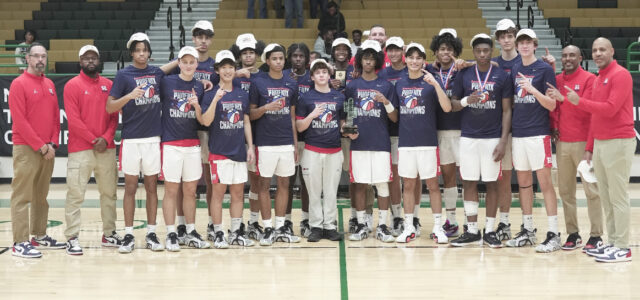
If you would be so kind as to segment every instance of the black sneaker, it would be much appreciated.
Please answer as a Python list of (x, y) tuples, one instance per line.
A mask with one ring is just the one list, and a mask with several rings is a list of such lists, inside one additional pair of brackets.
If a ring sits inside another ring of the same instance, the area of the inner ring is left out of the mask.
[(329, 240), (334, 241), (339, 241), (343, 240), (343, 235), (339, 233), (336, 229), (330, 230), (324, 229), (323, 232), (323, 237)]
[(271, 246), (275, 240), (275, 233), (272, 227), (266, 227), (261, 237), (259, 242), (261, 246)]
[(420, 237), (421, 233), (421, 226), (419, 218), (415, 217), (413, 219), (413, 223), (416, 235), (416, 237)]
[(311, 227), (311, 233), (308, 238), (307, 241), (310, 242), (317, 242), (321, 240), (323, 236), (323, 231), (321, 228), (317, 228), (313, 227), (312, 229)]
[(482, 239), (481, 233), (479, 232), (475, 234), (471, 233), (467, 231), (463, 233), (460, 237), (451, 241), (450, 244), (455, 247), (462, 247), (474, 244), (479, 244), (479, 243)]
[(248, 222), (248, 232), (247, 236), (251, 239), (255, 240), (256, 241), (260, 241), (264, 233), (263, 231), (263, 227), (259, 225), (257, 221), (252, 223)]
[(293, 222), (289, 220), (285, 220), (284, 225), (285, 228), (288, 234), (293, 235), (294, 235), (293, 226)]
[(399, 236), (404, 230), (404, 219), (400, 217), (397, 217), (393, 218), (393, 227), (391, 231), (392, 235), (395, 237)]
[(562, 250), (574, 250), (582, 246), (582, 240), (579, 234), (576, 232), (577, 233), (572, 233), (568, 236), (566, 241), (561, 247)]
[(187, 234), (186, 229), (186, 225), (178, 225), (177, 228), (177, 233), (178, 241), (179, 245), (185, 245), (185, 239)]
[(357, 230), (358, 223), (357, 218), (350, 218), (349, 221), (349, 233), (355, 233)]
[(599, 236), (597, 237), (590, 237), (585, 246), (586, 247), (583, 247), (582, 251), (586, 253), (586, 251), (593, 249), (597, 249), (599, 247), (603, 244), (603, 240)]
[(511, 223), (507, 224), (500, 222), (495, 232), (500, 240), (502, 241), (509, 240), (512, 238), (510, 226), (511, 226)]
[(489, 246), (491, 248), (501, 248), (502, 246), (501, 240), (498, 237), (497, 233), (496, 232), (492, 232), (486, 233), (483, 236), (483, 240), (484, 244)]

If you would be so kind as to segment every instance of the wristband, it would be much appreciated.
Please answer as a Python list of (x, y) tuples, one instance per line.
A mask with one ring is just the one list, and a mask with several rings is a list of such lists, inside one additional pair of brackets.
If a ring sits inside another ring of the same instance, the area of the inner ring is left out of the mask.
[(386, 112), (389, 113), (393, 112), (395, 108), (394, 107), (391, 103), (389, 103), (384, 105)]
[(462, 107), (467, 107), (469, 105), (467, 101), (468, 97), (464, 97), (461, 101), (461, 103), (460, 101)]

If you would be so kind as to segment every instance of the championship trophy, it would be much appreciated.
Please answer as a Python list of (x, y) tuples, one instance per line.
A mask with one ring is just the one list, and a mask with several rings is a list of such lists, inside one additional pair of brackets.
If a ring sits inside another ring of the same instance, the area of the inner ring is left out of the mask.
[(356, 113), (353, 98), (349, 98), (346, 102), (345, 104), (346, 120), (344, 125), (343, 126), (343, 133), (346, 134), (357, 134), (358, 132), (358, 126), (353, 124), (354, 118), (356, 117)]

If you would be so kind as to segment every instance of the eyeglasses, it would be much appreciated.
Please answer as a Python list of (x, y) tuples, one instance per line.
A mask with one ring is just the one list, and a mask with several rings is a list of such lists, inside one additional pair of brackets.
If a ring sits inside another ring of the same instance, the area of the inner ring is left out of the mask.
[(81, 57), (81, 60), (84, 61), (99, 61), (99, 57), (95, 57), (91, 56), (93, 57)]
[(47, 55), (46, 54), (38, 55), (33, 54), (29, 54), (29, 56), (37, 59), (46, 59), (47, 57)]

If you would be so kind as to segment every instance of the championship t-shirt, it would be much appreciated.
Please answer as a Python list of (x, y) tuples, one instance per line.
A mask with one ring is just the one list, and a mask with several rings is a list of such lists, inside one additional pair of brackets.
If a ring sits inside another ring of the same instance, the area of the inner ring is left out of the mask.
[[(246, 154), (244, 126), (244, 116), (249, 113), (249, 97), (247, 92), (235, 85), (232, 90), (224, 95), (217, 103), (215, 109), (215, 116), (213, 121), (209, 127), (209, 149), (210, 153), (223, 156), (234, 161), (242, 162), (246, 161)], [(202, 104), (202, 112), (206, 111), (212, 103), (214, 97), (217, 91), (221, 87), (217, 86), (205, 94)]]
[(194, 91), (201, 105), (204, 92), (204, 87), (202, 83), (194, 78), (190, 81), (184, 81), (177, 75), (168, 75), (161, 80), (162, 114), (162, 142), (166, 142), (186, 140), (198, 140), (197, 130), (201, 129), (196, 117), (195, 109), (189, 104), (188, 99)]
[[(408, 69), (406, 66), (399, 70), (394, 69), (391, 65), (387, 67), (378, 72), (378, 77), (379, 77), (389, 82), (394, 86), (398, 80), (408, 77)], [(399, 129), (398, 128), (398, 123), (393, 122), (389, 122), (388, 128), (390, 136), (394, 136), (397, 137)]]
[[(210, 57), (204, 61), (198, 62), (198, 65), (194, 74), (194, 78), (197, 80), (206, 80), (211, 81), (213, 85), (217, 85), (219, 82), (219, 75), (215, 71), (214, 65), (216, 61)], [(180, 69), (178, 65), (170, 74), (180, 74)]]
[(325, 109), (318, 117), (312, 120), (310, 125), (304, 132), (306, 145), (318, 148), (328, 149), (341, 147), (340, 121), (342, 117), (343, 112), (344, 94), (332, 89), (327, 93), (318, 92), (315, 88), (301, 95), (296, 109), (296, 119), (305, 119), (317, 106), (324, 105)]
[(280, 101), (281, 105), (279, 110), (265, 112), (260, 118), (256, 120), (256, 135), (255, 144), (258, 146), (269, 146), (292, 145), (294, 144), (291, 114), (291, 109), (295, 108), (296, 103), (298, 96), (298, 89), (297, 82), (285, 76), (279, 79), (274, 79), (266, 73), (265, 76), (261, 76), (254, 79), (251, 84), (249, 96), (250, 98), (250, 104), (260, 107), (275, 101)]
[(414, 147), (437, 146), (436, 109), (440, 106), (435, 88), (424, 81), (422, 77), (415, 79), (411, 79), (407, 77), (400, 80), (395, 84), (396, 97), (393, 103), (394, 107), (398, 110), (399, 138), (399, 147)]
[(515, 58), (509, 61), (504, 60), (501, 55), (493, 58), (491, 60), (497, 62), (500, 67), (501, 68), (510, 76), (513, 68), (515, 64), (519, 64), (523, 61), (522, 60), (521, 56), (518, 54)]
[(525, 90), (519, 87), (517, 81), (522, 78), (517, 73), (522, 73), (532, 84), (532, 86), (542, 93), (548, 88), (546, 82), (556, 87), (556, 82), (555, 73), (551, 66), (539, 59), (529, 66), (525, 66), (521, 63), (516, 64), (511, 72), (512, 83), (514, 87), (514, 102), (512, 124), (512, 129), (513, 137), (524, 137), (546, 135), (550, 135), (549, 111), (541, 105), (536, 98)]
[[(434, 67), (432, 64), (428, 64), (425, 69), (430, 73), (431, 73), (450, 99), (452, 96), (457, 76), (459, 72), (453, 68), (453, 64), (448, 70), (443, 70), (438, 67)], [(461, 118), (461, 112), (455, 112), (451, 111), (447, 113), (438, 105), (436, 109), (437, 121), (437, 130), (460, 130), (461, 128), (460, 122)]]

